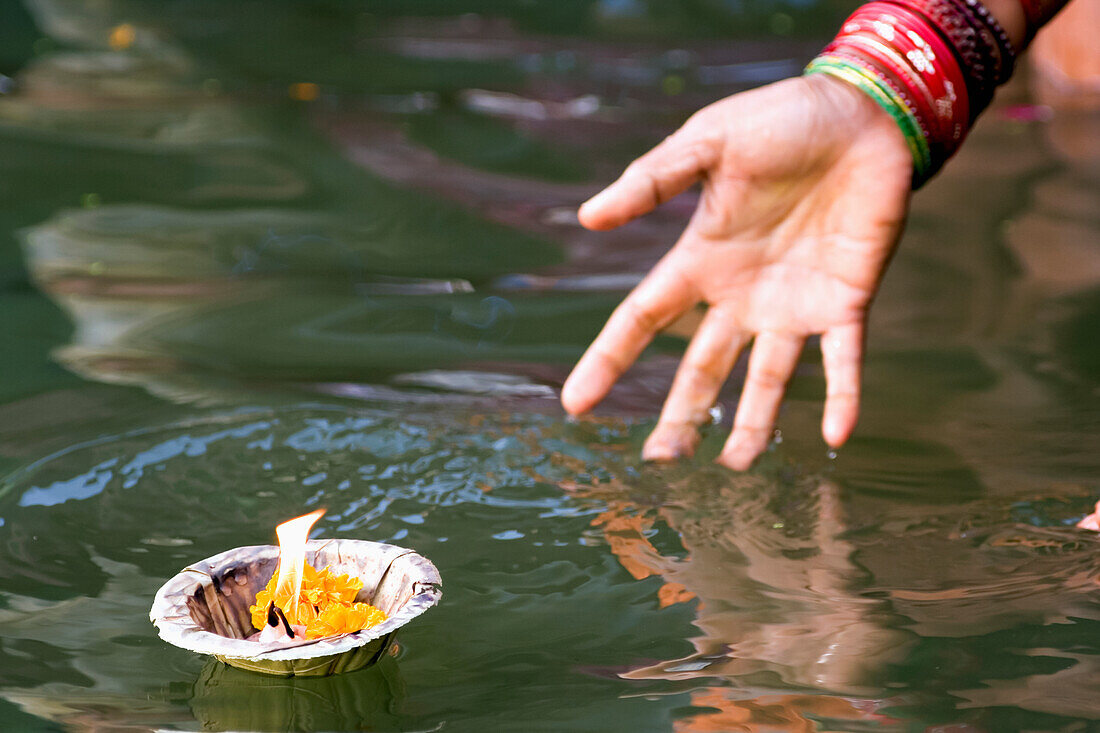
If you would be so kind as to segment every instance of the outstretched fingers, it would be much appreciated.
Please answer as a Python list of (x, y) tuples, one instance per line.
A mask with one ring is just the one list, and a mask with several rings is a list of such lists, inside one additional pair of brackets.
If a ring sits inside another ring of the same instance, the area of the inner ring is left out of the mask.
[(756, 336), (750, 356), (747, 375), (736, 413), (733, 430), (718, 459), (720, 463), (736, 470), (747, 470), (756, 457), (767, 446), (786, 386), (798, 362), (804, 340), (804, 336), (777, 332), (763, 332)]
[(657, 333), (698, 300), (697, 294), (665, 257), (615, 310), (595, 340), (586, 351), (562, 387), (562, 404), (571, 415), (590, 411), (607, 393), (613, 384), (629, 367)]
[(615, 182), (581, 206), (578, 217), (586, 228), (601, 230), (617, 227), (645, 213), (682, 192), (701, 178), (705, 172), (717, 163), (719, 146), (712, 134), (702, 125), (689, 122), (646, 154), (634, 161)]
[(732, 317), (718, 306), (709, 310), (693, 337), (677, 372), (657, 425), (645, 443), (642, 454), (645, 460), (666, 461), (693, 454), (699, 439), (698, 427), (709, 419), (709, 412), (738, 357), (746, 338)]
[(821, 348), (827, 386), (827, 393), (822, 424), (822, 434), (828, 444), (835, 449), (847, 441), (854, 429), (859, 416), (860, 390), (864, 334), (864, 327), (861, 322), (833, 328), (821, 336)]

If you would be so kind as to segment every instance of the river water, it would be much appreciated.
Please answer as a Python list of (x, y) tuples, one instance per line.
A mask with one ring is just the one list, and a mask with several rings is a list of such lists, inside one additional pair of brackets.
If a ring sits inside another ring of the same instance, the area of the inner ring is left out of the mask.
[[(638, 459), (692, 324), (676, 323), (591, 418), (566, 420), (556, 400), (564, 376), (615, 304), (674, 239), (694, 203), (690, 194), (617, 233), (591, 234), (576, 225), (575, 206), (703, 103), (798, 71), (845, 9), (803, 4), (593, 2), (425, 4), (413, 12), (399, 3), (31, 0), (5, 5), (0, 114), (0, 626), (0, 725), (4, 730), (759, 731), (1090, 731), (1100, 719), (1100, 539), (1073, 526), (1100, 496), (1100, 186), (1100, 116), (1044, 94), (1025, 72), (1004, 91), (953, 166), (916, 196), (910, 224), (871, 318), (864, 417), (850, 445), (830, 456), (816, 433), (824, 384), (815, 348), (806, 350), (770, 449), (753, 470), (739, 475), (714, 466), (744, 370), (736, 370), (696, 459), (662, 467)], [(323, 679), (274, 679), (232, 669), (162, 643), (146, 617), (155, 589), (186, 564), (235, 546), (272, 542), (274, 524), (323, 505), (328, 511), (314, 535), (392, 541), (432, 558), (444, 578), (443, 603), (401, 631), (397, 653), (369, 670)]]

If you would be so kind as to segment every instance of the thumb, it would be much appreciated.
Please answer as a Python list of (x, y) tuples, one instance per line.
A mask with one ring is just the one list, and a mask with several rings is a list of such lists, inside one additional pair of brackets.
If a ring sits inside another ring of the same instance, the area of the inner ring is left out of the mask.
[(644, 155), (633, 162), (615, 182), (580, 207), (579, 220), (587, 228), (597, 230), (612, 229), (648, 212), (682, 192), (702, 177), (718, 160), (719, 145), (717, 139), (698, 124), (689, 120), (682, 128)]

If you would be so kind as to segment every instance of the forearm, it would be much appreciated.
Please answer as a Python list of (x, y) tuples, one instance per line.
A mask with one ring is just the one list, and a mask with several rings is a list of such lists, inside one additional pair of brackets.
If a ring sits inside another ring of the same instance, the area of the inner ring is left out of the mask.
[(1023, 50), (1037, 31), (1068, 3), (1068, 0), (983, 0), (983, 3), (1004, 29), (1016, 49)]
[(1027, 37), (1027, 23), (1022, 4), (1020, 0), (983, 0), (983, 3), (1000, 24), (1005, 31), (1014, 48), (1023, 50)]

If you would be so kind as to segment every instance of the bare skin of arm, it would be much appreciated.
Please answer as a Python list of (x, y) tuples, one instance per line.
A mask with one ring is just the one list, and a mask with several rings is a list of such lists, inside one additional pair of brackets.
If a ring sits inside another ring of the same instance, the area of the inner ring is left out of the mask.
[[(821, 433), (829, 446), (838, 447), (849, 438), (858, 420), (862, 363), (867, 313), (905, 223), (913, 162), (896, 123), (874, 101), (847, 83), (821, 74), (787, 80), (721, 100), (697, 112), (678, 131), (629, 166), (619, 179), (580, 208), (580, 222), (589, 229), (606, 230), (622, 225), (701, 182), (701, 201), (679, 240), (612, 315), (562, 388), (562, 404), (571, 415), (590, 411), (662, 328), (701, 302), (709, 307), (683, 358), (656, 427), (642, 450), (646, 460), (670, 460), (692, 454), (719, 392), (743, 349), (751, 348), (746, 379), (730, 435), (717, 461), (735, 470), (746, 470), (769, 442), (781, 400), (808, 336), (820, 335), (827, 390)], [(990, 0), (988, 4), (1017, 45), (1024, 37), (1024, 17), (1016, 0)]]

